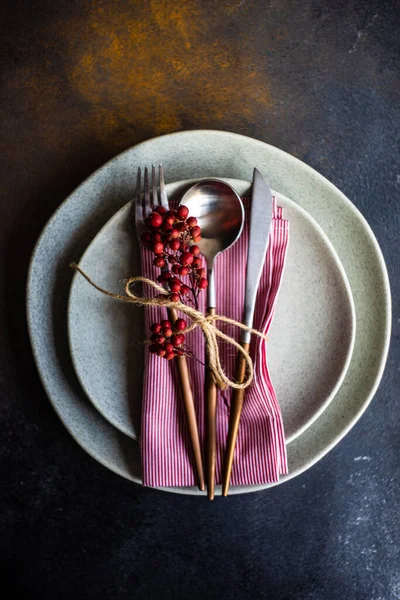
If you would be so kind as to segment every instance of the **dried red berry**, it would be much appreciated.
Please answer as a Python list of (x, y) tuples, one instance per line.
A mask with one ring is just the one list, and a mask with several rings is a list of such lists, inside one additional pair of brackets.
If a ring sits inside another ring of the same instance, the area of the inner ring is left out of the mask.
[(167, 216), (170, 217), (175, 217), (177, 213), (178, 212), (174, 209), (171, 209), (167, 211)]
[(203, 278), (205, 275), (205, 270), (204, 268), (201, 268), (197, 269), (197, 275), (201, 278)]
[(167, 209), (163, 206), (158, 206), (155, 208), (155, 212), (159, 213), (162, 217), (163, 216), (167, 213)]
[(161, 357), (165, 356), (166, 352), (163, 348), (161, 348), (157, 351), (157, 355), (160, 357)]
[(194, 226), (191, 230), (192, 237), (195, 238), (200, 236), (201, 234), (201, 228), (198, 226)]
[(180, 349), (175, 349), (175, 352), (176, 356), (180, 356), (184, 355), (184, 350)]
[(194, 217), (190, 217), (187, 219), (187, 223), (189, 227), (193, 227), (197, 226), (197, 219)]
[(162, 254), (164, 251), (164, 245), (160, 242), (155, 242), (152, 247), (153, 252), (156, 254)]
[(208, 284), (208, 280), (204, 278), (201, 278), (198, 284), (199, 289), (203, 289), (207, 288)]
[(180, 261), (183, 266), (189, 266), (193, 261), (193, 255), (189, 252), (183, 252), (180, 258)]
[(166, 353), (165, 355), (165, 359), (170, 360), (174, 358), (175, 357), (175, 353), (173, 352), (169, 352), (171, 353)]
[(195, 257), (192, 263), (192, 267), (196, 268), (200, 268), (202, 266), (202, 262), (201, 258), (197, 257)]
[(159, 334), (161, 331), (162, 327), (160, 323), (155, 323), (151, 325), (150, 330), (155, 334)]
[(185, 222), (181, 222), (177, 224), (176, 223), (175, 227), (178, 231), (182, 232), (187, 230), (188, 228), (187, 224)]
[(182, 268), (178, 265), (180, 264), (175, 264), (172, 266), (172, 270), (174, 274), (179, 274), (180, 268)]
[[(170, 300), (173, 302), (178, 302), (180, 299), (180, 297), (178, 293), (172, 293), (170, 296)], [(186, 287), (185, 285), (184, 287)]]
[(184, 343), (185, 339), (185, 338), (184, 334), (173, 334), (171, 338), (171, 342), (174, 346), (178, 346)]
[(164, 348), (168, 354), (168, 352), (172, 352), (174, 351), (174, 347), (172, 343), (168, 342), (169, 343), (164, 344)]
[(166, 264), (165, 260), (162, 256), (158, 256), (154, 259), (153, 264), (153, 265), (159, 268), (161, 268)]
[(179, 268), (179, 274), (180, 276), (184, 276), (188, 275), (189, 271), (190, 270), (186, 267), (183, 266)]
[(161, 326), (163, 329), (166, 328), (171, 328), (172, 326), (170, 321), (168, 320), (162, 320), (161, 322)]
[(172, 279), (172, 273), (169, 271), (164, 271), (159, 277), (162, 282), (167, 282), (171, 277)]
[(201, 251), (198, 245), (193, 245), (190, 247), (190, 251), (194, 256), (198, 256), (199, 255)]
[(179, 249), (181, 245), (180, 241), (177, 239), (173, 239), (170, 244), (171, 249), (174, 251), (180, 250)]
[(177, 216), (181, 219), (186, 219), (189, 213), (189, 209), (186, 206), (182, 205), (178, 207), (177, 212)]
[(189, 294), (190, 290), (190, 288), (186, 285), (182, 285), (181, 289), (180, 291), (182, 295), (186, 295)]
[(167, 216), (165, 219), (164, 223), (172, 227), (175, 221), (175, 218), (172, 216)]
[(179, 280), (175, 280), (171, 282), (169, 284), (171, 292), (179, 292), (181, 289), (181, 282), (177, 281)]
[(174, 328), (179, 331), (180, 331), (186, 328), (187, 324), (185, 320), (181, 318), (179, 318), (175, 321), (174, 326)]
[(143, 232), (141, 235), (141, 239), (142, 243), (146, 245), (149, 244), (152, 238), (151, 233), (147, 231), (148, 232)]
[(153, 242), (158, 242), (162, 241), (162, 235), (158, 232), (154, 232), (151, 237)]
[(155, 228), (159, 228), (161, 225), (163, 221), (163, 219), (161, 215), (157, 212), (152, 212), (149, 217), (148, 219), (149, 225)]
[(171, 239), (176, 239), (180, 237), (180, 232), (175, 228), (173, 228), (171, 233), (170, 235)]
[(172, 328), (163, 328), (163, 333), (165, 337), (166, 338), (170, 338), (170, 337), (173, 333)]

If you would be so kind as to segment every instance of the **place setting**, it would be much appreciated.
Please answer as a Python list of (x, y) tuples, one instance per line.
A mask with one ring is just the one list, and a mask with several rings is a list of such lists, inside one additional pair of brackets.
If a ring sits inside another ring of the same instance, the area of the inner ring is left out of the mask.
[(57, 414), (82, 448), (110, 470), (143, 485), (172, 492), (213, 497), (259, 490), (289, 480), (317, 462), (346, 434), (368, 405), (381, 378), (387, 354), (390, 323), (390, 294), (385, 265), (378, 245), (367, 223), (347, 198), (313, 169), (270, 145), (227, 132), (199, 131), (167, 135), (131, 148), (102, 167), (67, 198), (43, 230), (32, 257), (27, 288), (27, 314), (32, 347), (41, 379)]

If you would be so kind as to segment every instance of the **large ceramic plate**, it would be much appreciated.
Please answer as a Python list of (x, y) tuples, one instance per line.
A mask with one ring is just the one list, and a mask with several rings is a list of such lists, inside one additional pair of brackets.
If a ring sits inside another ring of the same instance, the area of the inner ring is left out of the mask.
[[(350, 361), (355, 332), (354, 306), (349, 284), (342, 266), (330, 242), (316, 222), (302, 208), (283, 196), (276, 193), (285, 218), (289, 219), (291, 232), (285, 271), (278, 304), (269, 336), (269, 369), (282, 409), (287, 443), (293, 440), (313, 422), (333, 397), (343, 380)], [(143, 339), (142, 310), (134, 311), (131, 306), (117, 302), (99, 293), (77, 274), (71, 288), (68, 321), (71, 353), (77, 375), (87, 395), (102, 415), (119, 430), (134, 439), (138, 438), (143, 368), (142, 364), (143, 346), (137, 342)], [(131, 203), (121, 209), (101, 230), (89, 246), (80, 262), (80, 267), (89, 274), (96, 274), (96, 282), (105, 289), (121, 292), (120, 280), (140, 272)], [(168, 184), (167, 191), (169, 198), (180, 198), (193, 181)], [(242, 197), (249, 194), (252, 184), (238, 180), (226, 180)]]
[[(324, 230), (335, 248), (348, 276), (356, 309), (357, 325), (355, 344), (350, 366), (344, 382), (332, 402), (313, 424), (288, 446), (289, 475), (282, 478), (283, 482), (301, 473), (323, 457), (351, 428), (366, 409), (381, 379), (388, 351), (391, 321), (391, 303), (388, 277), (381, 251), (369, 226), (354, 205), (333, 185), (315, 171), (297, 159), (265, 143), (232, 133), (216, 131), (187, 131), (149, 140), (122, 153), (93, 174), (63, 203), (45, 227), (33, 254), (28, 278), (27, 297), (28, 324), (34, 355), (43, 384), (58, 415), (77, 442), (98, 461), (120, 475), (140, 483), (140, 459), (138, 444), (114, 428), (101, 416), (87, 399), (73, 371), (67, 339), (67, 304), (72, 275), (68, 263), (79, 258), (98, 231), (114, 213), (132, 198), (137, 166), (163, 161), (170, 182), (210, 176), (249, 180), (255, 165), (274, 188), (289, 197), (309, 212)], [(268, 486), (233, 486), (231, 493), (251, 492)], [(180, 493), (198, 494), (195, 488), (177, 488), (168, 490)]]

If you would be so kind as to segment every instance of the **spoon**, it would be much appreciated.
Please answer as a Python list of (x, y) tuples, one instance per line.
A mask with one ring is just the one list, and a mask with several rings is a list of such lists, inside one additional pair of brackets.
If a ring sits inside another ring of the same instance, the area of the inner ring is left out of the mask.
[[(216, 299), (214, 272), (214, 260), (219, 254), (233, 245), (242, 233), (244, 222), (244, 208), (240, 197), (232, 187), (223, 181), (216, 179), (206, 179), (200, 181), (191, 187), (184, 195), (179, 204), (189, 207), (189, 215), (195, 216), (201, 229), (201, 240), (196, 242), (207, 262), (207, 277), (208, 281), (207, 296), (207, 314), (215, 315)], [(216, 409), (217, 391), (215, 382), (212, 372), (207, 368), (205, 374), (206, 431), (206, 474), (208, 499), (214, 499), (216, 451)]]

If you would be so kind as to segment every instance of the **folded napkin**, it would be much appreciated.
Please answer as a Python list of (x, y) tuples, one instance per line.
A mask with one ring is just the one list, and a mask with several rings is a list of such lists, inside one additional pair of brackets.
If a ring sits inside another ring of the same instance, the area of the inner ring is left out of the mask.
[[(195, 486), (195, 478), (183, 406), (180, 396), (175, 361), (166, 361), (149, 352), (146, 347), (142, 410), (141, 453), (143, 484), (147, 486)], [(287, 460), (283, 424), (279, 404), (269, 375), (267, 363), (267, 341), (253, 336), (250, 353), (254, 363), (254, 381), (246, 391), (238, 435), (230, 485), (245, 485), (277, 482), (280, 475), (287, 472)], [(290, 223), (282, 218), (282, 210), (274, 200), (272, 221), (267, 252), (258, 291), (254, 319), (254, 328), (268, 333), (274, 313), (285, 261)], [(216, 313), (242, 321), (249, 228), (250, 199), (244, 198), (246, 221), (242, 235), (236, 243), (217, 258), (215, 264), (215, 276), (217, 292)], [(199, 327), (187, 335), (186, 342), (196, 358), (187, 357), (200, 437), (204, 445), (204, 371), (205, 351), (204, 337)], [(231, 388), (218, 392), (217, 411), (217, 438), (216, 483), (220, 483), (228, 428)], [(232, 379), (235, 370), (236, 350), (232, 345), (220, 343), (220, 358), (225, 371)], [(142, 248), (142, 275), (155, 280), (160, 271), (152, 265), (152, 253)], [(149, 334), (151, 324), (167, 317), (165, 308), (148, 307), (145, 312), (146, 329)], [(239, 341), (241, 331), (232, 325), (217, 322), (222, 331)], [(199, 309), (205, 311), (206, 293), (202, 292), (199, 297)]]

